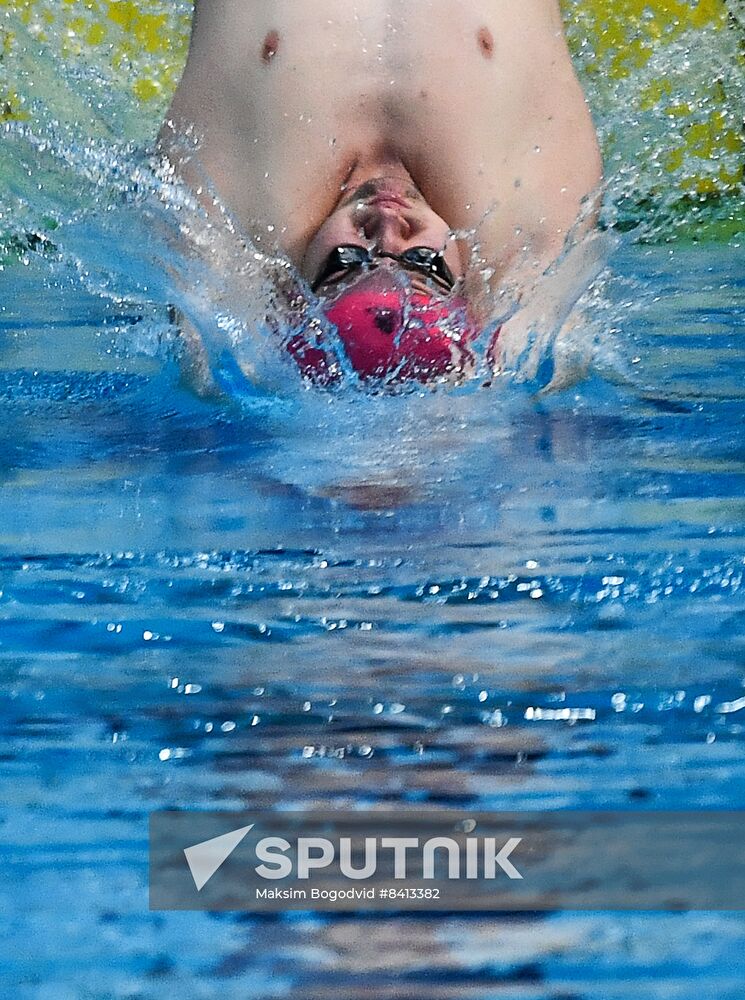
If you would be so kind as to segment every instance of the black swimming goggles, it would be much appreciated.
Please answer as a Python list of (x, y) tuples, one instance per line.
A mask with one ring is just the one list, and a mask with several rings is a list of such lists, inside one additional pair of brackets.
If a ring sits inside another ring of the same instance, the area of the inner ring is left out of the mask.
[(314, 293), (324, 283), (332, 279), (336, 281), (361, 268), (373, 265), (376, 260), (383, 259), (394, 260), (406, 269), (419, 273), (430, 279), (442, 290), (450, 292), (456, 283), (456, 279), (444, 258), (443, 252), (427, 247), (413, 247), (401, 254), (373, 251), (361, 246), (349, 244), (336, 247), (326, 259), (312, 286)]

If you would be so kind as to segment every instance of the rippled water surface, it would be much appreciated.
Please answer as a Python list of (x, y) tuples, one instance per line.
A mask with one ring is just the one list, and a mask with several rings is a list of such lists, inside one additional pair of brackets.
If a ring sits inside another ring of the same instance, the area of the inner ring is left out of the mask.
[[(6, 956), (0, 992), (5, 996), (52, 998), (159, 997), (354, 998), (739, 998), (742, 994), (745, 921), (736, 914), (498, 916), (247, 916), (147, 912), (147, 816), (154, 808), (448, 806), (472, 809), (743, 807), (744, 446), (745, 380), (743, 255), (741, 250), (629, 247), (615, 254), (607, 294), (621, 320), (614, 336), (630, 381), (593, 378), (562, 394), (537, 399), (531, 385), (394, 397), (288, 390), (286, 397), (235, 406), (201, 404), (179, 387), (177, 369), (160, 357), (131, 353), (145, 321), (83, 293), (69, 275), (15, 266), (5, 271), (0, 366), (3, 502), (0, 514), (2, 855)], [(535, 708), (570, 710), (546, 719)]]

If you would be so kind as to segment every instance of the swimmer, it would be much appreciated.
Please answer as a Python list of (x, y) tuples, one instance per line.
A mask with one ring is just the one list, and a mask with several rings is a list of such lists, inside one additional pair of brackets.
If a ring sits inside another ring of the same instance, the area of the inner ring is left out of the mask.
[[(160, 144), (178, 175), (195, 190), (202, 190), (205, 178), (237, 227), (259, 251), (282, 255), (293, 264), (338, 331), (349, 361), (363, 378), (397, 377), (423, 382), (466, 373), (472, 361), (469, 345), (503, 307), (505, 318), (494, 344), (509, 344), (557, 306), (561, 284), (550, 272), (571, 234), (593, 227), (592, 199), (601, 184), (601, 161), (595, 130), (567, 49), (557, 0), (327, 0), (196, 0), (187, 66), (160, 134)], [(322, 346), (299, 332), (286, 345), (305, 376), (322, 383), (338, 378), (338, 368)], [(180, 137), (189, 130), (200, 139), (196, 155), (185, 151)], [(489, 354), (498, 366), (499, 351), (493, 344)]]

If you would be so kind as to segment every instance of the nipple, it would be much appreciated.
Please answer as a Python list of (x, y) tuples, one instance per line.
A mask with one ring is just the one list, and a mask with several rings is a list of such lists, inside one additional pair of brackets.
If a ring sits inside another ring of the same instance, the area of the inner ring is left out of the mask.
[(263, 44), (262, 53), (262, 60), (265, 65), (269, 65), (272, 60), (276, 55), (279, 48), (280, 38), (279, 33), (275, 30), (271, 30), (266, 36)]
[(494, 48), (494, 39), (490, 30), (486, 26), (482, 26), (477, 33), (477, 41), (482, 54), (487, 59), (492, 59)]

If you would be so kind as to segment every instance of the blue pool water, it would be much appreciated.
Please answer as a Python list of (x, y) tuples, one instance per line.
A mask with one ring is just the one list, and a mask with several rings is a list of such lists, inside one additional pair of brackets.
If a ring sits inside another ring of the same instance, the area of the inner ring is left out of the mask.
[[(371, 916), (150, 913), (147, 907), (147, 818), (155, 808), (351, 808), (421, 804), (475, 809), (744, 807), (745, 444), (745, 267), (741, 249), (624, 246), (614, 255), (606, 291), (619, 365), (556, 395), (537, 398), (532, 384), (405, 396), (327, 395), (293, 386), (284, 398), (236, 406), (200, 402), (180, 387), (177, 366), (162, 352), (127, 349), (146, 340), (137, 313), (86, 293), (67, 271), (32, 261), (3, 272), (0, 355), (3, 504), (0, 510), (0, 819), (4, 940), (0, 995), (43, 1000), (188, 997), (416, 1000), (740, 999), (745, 969), (745, 917), (735, 913)], [(571, 721), (537, 721), (530, 707), (579, 709)]]

